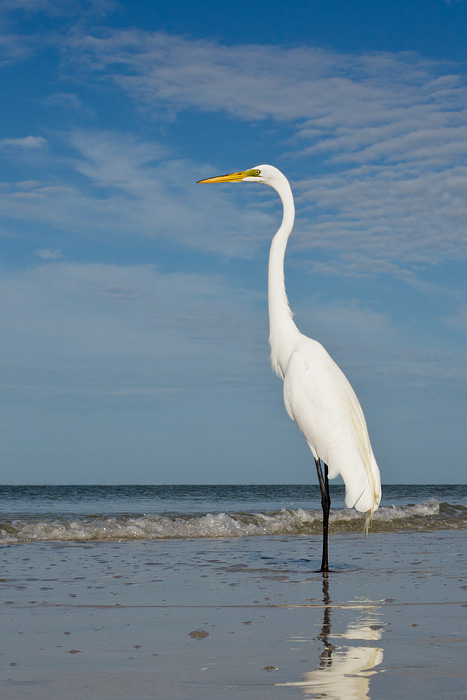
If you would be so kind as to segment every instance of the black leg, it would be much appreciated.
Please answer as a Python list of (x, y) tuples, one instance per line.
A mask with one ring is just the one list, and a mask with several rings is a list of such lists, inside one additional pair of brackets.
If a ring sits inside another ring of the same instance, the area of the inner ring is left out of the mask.
[(328, 572), (328, 526), (331, 501), (329, 489), (328, 472), (328, 468), (326, 464), (324, 464), (324, 477), (321, 467), (320, 459), (315, 460), (321, 492), (321, 502), (323, 513), (323, 548), (322, 555), (321, 572)]

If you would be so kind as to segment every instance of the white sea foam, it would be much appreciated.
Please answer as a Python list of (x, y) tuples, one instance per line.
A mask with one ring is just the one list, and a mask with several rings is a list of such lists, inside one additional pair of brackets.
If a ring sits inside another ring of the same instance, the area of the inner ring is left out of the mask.
[(374, 515), (375, 519), (388, 522), (403, 519), (417, 517), (423, 517), (437, 515), (440, 513), (440, 503), (435, 499), (429, 499), (428, 501), (417, 504), (412, 504), (404, 506), (393, 506), (380, 508)]
[[(89, 541), (196, 538), (223, 538), (272, 535), (303, 535), (320, 533), (322, 520), (321, 510), (289, 509), (284, 508), (279, 511), (262, 513), (207, 513), (199, 515), (155, 515), (102, 517), (98, 516), (72, 519), (59, 519), (16, 520), (0, 523), (0, 543), (51, 541)], [(466, 507), (443, 505), (434, 498), (421, 503), (398, 506), (383, 506), (375, 513), (372, 525), (372, 531), (426, 530), (451, 528), (456, 529), (467, 528)], [(331, 510), (330, 523), (330, 532), (359, 532), (363, 530), (364, 517), (353, 509)]]

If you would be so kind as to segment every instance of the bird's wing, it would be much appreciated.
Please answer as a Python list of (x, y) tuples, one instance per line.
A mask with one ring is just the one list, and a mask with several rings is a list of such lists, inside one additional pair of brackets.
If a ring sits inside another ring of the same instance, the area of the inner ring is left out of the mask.
[(302, 336), (302, 340), (290, 358), (284, 377), (284, 400), (288, 415), (296, 421), (315, 457), (320, 457), (328, 466), (330, 479), (342, 474), (346, 487), (346, 504), (364, 512), (378, 507), (379, 473), (374, 458), (362, 409), (348, 380), (323, 347), (317, 342)]

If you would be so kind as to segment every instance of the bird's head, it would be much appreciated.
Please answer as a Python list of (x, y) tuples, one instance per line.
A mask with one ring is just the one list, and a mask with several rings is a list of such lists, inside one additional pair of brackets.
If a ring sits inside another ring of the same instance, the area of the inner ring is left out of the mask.
[(244, 171), (209, 178), (198, 181), (198, 184), (219, 183), (242, 182), (259, 182), (274, 187), (280, 179), (284, 180), (285, 178), (283, 174), (276, 168), (270, 165), (260, 165)]

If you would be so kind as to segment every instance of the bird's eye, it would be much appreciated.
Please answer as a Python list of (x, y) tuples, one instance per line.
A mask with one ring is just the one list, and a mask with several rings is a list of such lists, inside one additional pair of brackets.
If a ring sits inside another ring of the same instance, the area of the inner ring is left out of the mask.
[(261, 171), (258, 169), (257, 168), (254, 172), (255, 175), (258, 176), (261, 174)]

